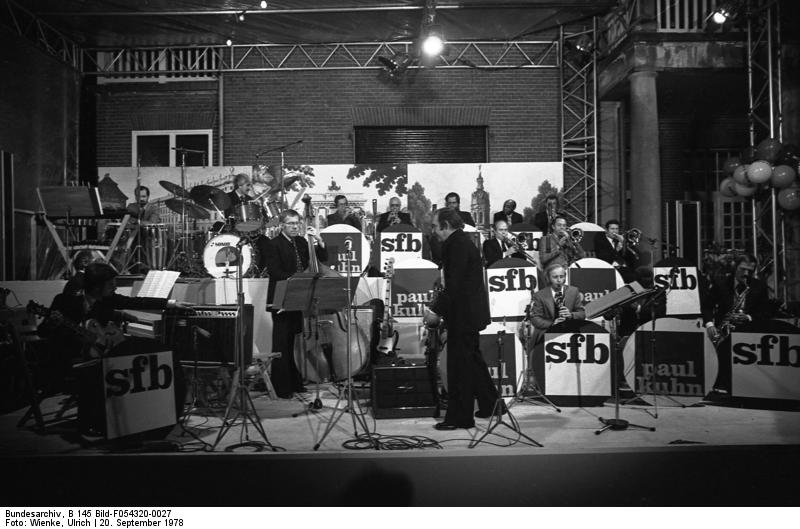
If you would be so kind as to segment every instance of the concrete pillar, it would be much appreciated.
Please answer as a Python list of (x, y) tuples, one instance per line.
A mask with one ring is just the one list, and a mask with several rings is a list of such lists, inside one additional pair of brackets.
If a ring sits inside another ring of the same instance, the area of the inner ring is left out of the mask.
[(630, 74), (630, 111), (631, 119), (630, 142), (630, 182), (631, 204), (631, 226), (641, 229), (644, 237), (662, 239), (663, 209), (661, 197), (660, 157), (659, 146), (659, 127), (657, 103), (656, 71), (639, 71)]
[(622, 219), (622, 205), (624, 204), (622, 179), (621, 146), (621, 103), (617, 101), (601, 101), (599, 105), (599, 148), (598, 203), (599, 211), (596, 222), (602, 226), (609, 219)]

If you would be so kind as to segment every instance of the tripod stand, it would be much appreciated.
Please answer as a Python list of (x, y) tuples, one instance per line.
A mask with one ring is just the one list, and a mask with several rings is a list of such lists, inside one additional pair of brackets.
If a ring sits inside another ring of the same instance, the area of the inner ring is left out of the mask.
[(559, 408), (542, 392), (537, 380), (533, 367), (533, 356), (534, 350), (533, 346), (527, 347), (533, 340), (530, 330), (530, 326), (526, 326), (526, 351), (523, 357), (523, 369), (517, 382), (517, 390), (511, 403), (508, 405), (509, 409), (516, 404), (522, 402), (539, 405), (548, 405), (553, 408), (556, 412), (561, 413), (561, 409)]
[[(238, 270), (237, 279), (237, 310), (235, 326), (236, 338), (234, 352), (236, 371), (233, 386), (220, 430), (212, 448), (215, 449), (225, 435), (240, 417), (245, 441), (229, 446), (225, 451), (230, 451), (242, 447), (267, 448), (277, 452), (277, 448), (270, 443), (256, 411), (245, 380), (245, 347), (244, 343), (245, 331), (243, 322), (245, 307), (243, 287), (242, 252), (243, 239), (235, 248), (238, 253), (237, 266)], [(264, 441), (251, 441), (249, 437), (248, 421)], [(236, 405), (235, 413), (233, 409)]]
[[(359, 425), (362, 429), (371, 447), (377, 449), (378, 445), (370, 432), (363, 412), (353, 394), (353, 387), (351, 363), (352, 331), (353, 317), (351, 287), (352, 271), (353, 251), (348, 251), (346, 260), (347, 264), (346, 289), (346, 312), (347, 330), (346, 334), (347, 360), (347, 377), (344, 390), (340, 392), (327, 426), (320, 439), (314, 446), (314, 451), (318, 450), (324, 440), (345, 413), (350, 413), (352, 420), (354, 437), (360, 438)], [(346, 397), (346, 405), (340, 409), (344, 393)]]
[(135, 198), (137, 206), (137, 223), (135, 237), (136, 244), (130, 254), (126, 251), (124, 263), (122, 269), (122, 273), (130, 273), (134, 267), (138, 267), (139, 271), (143, 267), (150, 268), (150, 263), (146, 262), (147, 256), (143, 255), (142, 224), (144, 218), (145, 208), (140, 204), (141, 182), (140, 167), (141, 155), (137, 159), (137, 170), (135, 194)]
[[(297, 417), (305, 413), (315, 413), (323, 407), (320, 397), (320, 378), (322, 378), (319, 366), (319, 359), (320, 351), (316, 348), (321, 348), (319, 338), (320, 340), (319, 301), (316, 297), (312, 301), (312, 312), (309, 318), (309, 324), (313, 333), (313, 347), (315, 350), (313, 356), (315, 360), (316, 379), (315, 384), (315, 399), (311, 402), (307, 404), (306, 409), (302, 412), (292, 414), (292, 417)], [(305, 343), (305, 334), (303, 337)]]
[[(167, 264), (166, 269), (173, 269), (178, 266), (175, 262), (180, 260), (181, 265), (189, 267), (189, 261), (188, 254), (189, 250), (188, 235), (188, 218), (186, 210), (186, 202), (183, 198), (181, 201), (181, 225), (182, 233), (179, 239), (176, 243), (173, 256)], [(181, 189), (186, 190), (186, 153), (192, 153), (201, 154), (205, 155), (205, 151), (194, 150), (180, 147), (172, 147), (175, 151), (180, 153), (181, 157)], [(240, 247), (238, 252), (241, 253)]]
[[(498, 395), (492, 410), (486, 430), (479, 438), (470, 441), (468, 448), (474, 448), (479, 444), (499, 426), (504, 426), (517, 433), (519, 437), (517, 441), (529, 446), (542, 447), (544, 446), (522, 432), (519, 424), (509, 409), (505, 407), (505, 403), (502, 396), (502, 377), (505, 370), (505, 362), (503, 353), (505, 330), (499, 330), (497, 333), (497, 338), (496, 342), (497, 346), (498, 363), (497, 372), (497, 391)], [(504, 418), (506, 415), (509, 421), (508, 423)]]

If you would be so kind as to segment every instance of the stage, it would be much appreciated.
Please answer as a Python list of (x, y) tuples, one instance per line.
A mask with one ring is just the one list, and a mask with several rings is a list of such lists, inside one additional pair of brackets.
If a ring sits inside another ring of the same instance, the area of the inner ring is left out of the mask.
[[(64, 397), (52, 396), (41, 404), (48, 425), (42, 433), (33, 432), (31, 420), (22, 428), (16, 427), (24, 409), (0, 417), (3, 466), (8, 485), (4, 503), (8, 505), (178, 505), (327, 506), (350, 505), (477, 506), (654, 506), (659, 505), (736, 506), (797, 505), (796, 481), (800, 465), (800, 414), (796, 412), (742, 408), (697, 402), (686, 408), (665, 397), (644, 399), (652, 405), (628, 405), (620, 407), (620, 417), (638, 425), (655, 427), (655, 432), (633, 429), (595, 434), (601, 424), (598, 417), (614, 417), (614, 406), (553, 408), (529, 403), (516, 403), (511, 409), (523, 433), (545, 446), (539, 448), (513, 442), (517, 434), (502, 425), (472, 450), (467, 445), (484, 433), (489, 419), (476, 419), (476, 429), (438, 432), (433, 417), (374, 420), (368, 407), (366, 421), (372, 434), (380, 434), (380, 450), (355, 442), (352, 415), (345, 413), (315, 452), (337, 400), (330, 386), (324, 386), (320, 394), (324, 407), (317, 413), (301, 413), (315, 396), (313, 385), (304, 399), (271, 400), (262, 393), (251, 392), (254, 406), (270, 442), (282, 451), (257, 451), (253, 448), (225, 451), (240, 440), (242, 427), (236, 424), (212, 452), (224, 409), (190, 414), (185, 429), (178, 425), (162, 440), (148, 440), (142, 443), (110, 442), (77, 434), (74, 408), (68, 411), (63, 422), (51, 422)], [(252, 426), (248, 431), (251, 440), (261, 440)]]

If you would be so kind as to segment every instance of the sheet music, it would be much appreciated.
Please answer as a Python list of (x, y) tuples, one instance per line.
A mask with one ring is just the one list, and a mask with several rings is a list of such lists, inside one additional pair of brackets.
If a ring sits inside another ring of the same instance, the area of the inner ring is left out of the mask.
[(158, 270), (150, 270), (144, 280), (142, 286), (137, 294), (137, 297), (145, 297), (168, 298), (169, 295), (176, 281), (180, 274), (178, 271)]

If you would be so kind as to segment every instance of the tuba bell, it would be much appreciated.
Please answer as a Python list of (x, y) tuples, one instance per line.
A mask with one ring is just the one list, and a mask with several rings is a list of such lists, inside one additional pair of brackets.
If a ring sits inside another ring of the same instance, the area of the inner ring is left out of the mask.
[(640, 241), (642, 233), (638, 228), (631, 228), (625, 232), (625, 240), (629, 246), (637, 246)]
[(569, 230), (569, 236), (572, 242), (576, 244), (580, 243), (583, 238), (584, 234), (583, 229), (575, 227)]

